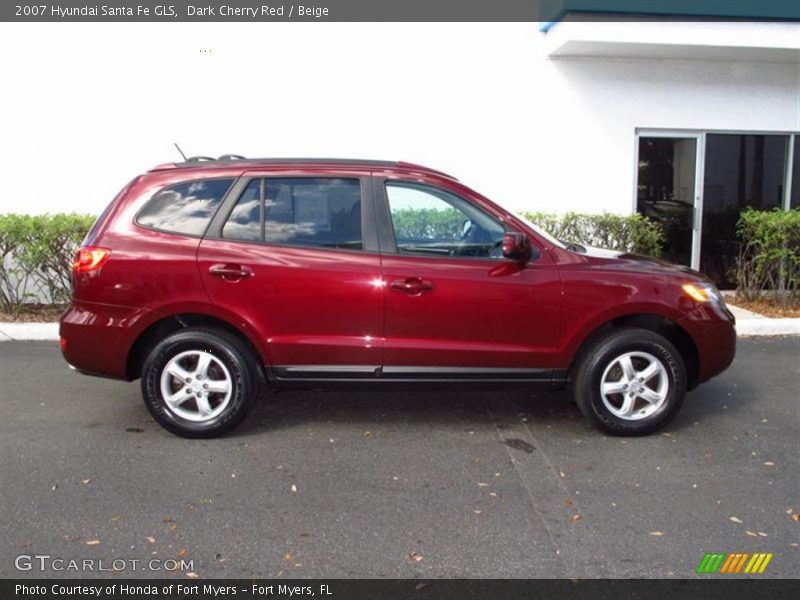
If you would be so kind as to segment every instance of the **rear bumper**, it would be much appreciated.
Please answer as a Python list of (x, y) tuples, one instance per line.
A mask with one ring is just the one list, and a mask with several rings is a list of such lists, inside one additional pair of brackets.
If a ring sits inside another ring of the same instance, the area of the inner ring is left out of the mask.
[(79, 372), (118, 379), (129, 379), (127, 371), (127, 358), (132, 344), (151, 312), (144, 309), (95, 303), (74, 301), (62, 317), (60, 323), (60, 330), (62, 354), (69, 365)]

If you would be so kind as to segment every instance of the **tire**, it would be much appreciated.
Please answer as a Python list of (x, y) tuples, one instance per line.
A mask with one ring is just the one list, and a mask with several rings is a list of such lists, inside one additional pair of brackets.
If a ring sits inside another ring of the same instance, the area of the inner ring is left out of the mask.
[(172, 433), (189, 438), (211, 438), (224, 434), (238, 425), (253, 407), (259, 392), (259, 378), (256, 369), (256, 357), (238, 338), (222, 330), (193, 328), (188, 328), (169, 335), (153, 347), (143, 366), (141, 384), (143, 398), (148, 411), (159, 424)]
[(644, 436), (660, 430), (674, 418), (683, 404), (687, 387), (687, 371), (681, 355), (667, 339), (652, 331), (644, 329), (623, 329), (615, 331), (600, 339), (582, 353), (574, 382), (574, 399), (581, 411), (594, 426), (611, 435), (624, 436)]

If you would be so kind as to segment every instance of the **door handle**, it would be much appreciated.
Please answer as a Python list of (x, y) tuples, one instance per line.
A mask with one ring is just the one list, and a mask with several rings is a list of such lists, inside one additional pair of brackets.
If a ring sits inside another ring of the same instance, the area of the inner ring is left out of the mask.
[(393, 281), (390, 286), (393, 290), (400, 291), (414, 296), (422, 294), (422, 293), (431, 291), (435, 288), (430, 281), (424, 280), (418, 277), (410, 277), (412, 278), (401, 279)]
[(222, 264), (216, 264), (209, 267), (209, 274), (220, 277), (228, 281), (235, 281), (252, 276), (253, 272), (251, 268), (238, 265)]

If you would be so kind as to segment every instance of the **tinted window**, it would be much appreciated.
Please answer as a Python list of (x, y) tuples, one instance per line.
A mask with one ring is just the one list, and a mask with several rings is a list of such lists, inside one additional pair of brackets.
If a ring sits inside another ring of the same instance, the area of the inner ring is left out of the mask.
[(235, 206), (223, 228), (222, 236), (226, 238), (241, 240), (261, 240), (261, 190), (263, 180), (251, 180)]
[(466, 200), (439, 188), (412, 183), (388, 182), (386, 188), (398, 252), (440, 256), (492, 258), (502, 258), (502, 243), (504, 228), (502, 224)]
[(706, 142), (702, 232), (701, 243), (701, 271), (710, 277), (722, 288), (736, 288), (734, 273), (739, 246), (736, 228), (741, 212), (748, 207), (765, 210), (782, 207), (784, 195), (787, 137), (778, 135), (707, 134)]
[(225, 194), (232, 184), (233, 179), (218, 179), (182, 183), (163, 189), (152, 198), (138, 215), (137, 221), (140, 225), (170, 232), (191, 235), (203, 235), (211, 219)]
[(351, 179), (309, 178), (268, 178), (251, 181), (235, 207), (223, 229), (223, 237), (244, 240), (260, 240), (274, 244), (353, 249), (362, 249), (360, 181)]
[(695, 192), (697, 141), (693, 138), (641, 137), (639, 141), (637, 205), (638, 212), (659, 224), (665, 236), (665, 246), (661, 255), (669, 261), (686, 265), (691, 265)]

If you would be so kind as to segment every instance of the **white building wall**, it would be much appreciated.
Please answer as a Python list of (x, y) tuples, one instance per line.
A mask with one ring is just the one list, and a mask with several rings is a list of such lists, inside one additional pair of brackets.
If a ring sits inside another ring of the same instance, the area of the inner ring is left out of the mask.
[(171, 143), (177, 140), (189, 154), (241, 153), (250, 156), (333, 156), (408, 160), (448, 171), (490, 197), (518, 210), (632, 211), (636, 127), (779, 131), (800, 131), (800, 65), (714, 61), (547, 58), (546, 39), (535, 24), (256, 24), (0, 24), (0, 110), (4, 116), (0, 138), (1, 212), (98, 212), (127, 180), (155, 164), (179, 158)]
[(543, 197), (558, 198), (559, 207), (571, 210), (630, 212), (634, 209), (634, 190), (636, 147), (635, 133), (637, 128), (791, 132), (800, 130), (800, 69), (797, 65), (711, 61), (640, 60), (604, 58), (565, 58), (546, 62), (545, 69), (549, 89), (545, 101), (551, 105), (549, 120), (543, 117), (540, 135), (548, 140), (539, 142), (541, 173), (547, 173), (538, 190)]

